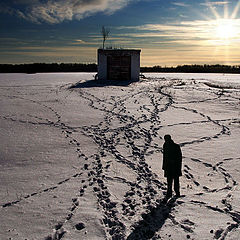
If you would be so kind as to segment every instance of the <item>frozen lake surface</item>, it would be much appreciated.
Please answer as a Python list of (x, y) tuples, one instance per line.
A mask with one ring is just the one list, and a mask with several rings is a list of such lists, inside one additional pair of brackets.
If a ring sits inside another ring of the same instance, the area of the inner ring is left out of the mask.
[[(94, 73), (47, 73), (45, 74), (0, 74), (0, 142), (0, 212), (1, 216), (0, 233), (0, 240), (15, 239), (46, 239), (167, 239), (224, 239), (238, 240), (240, 235), (240, 90), (240, 75), (222, 74), (146, 73), (146, 78), (126, 86), (102, 85), (94, 83)], [(180, 179), (182, 197), (167, 205), (161, 202), (166, 191), (166, 180), (163, 176), (162, 165), (162, 152), (163, 138), (164, 134), (171, 134), (174, 141), (180, 144), (183, 154), (183, 175)]]

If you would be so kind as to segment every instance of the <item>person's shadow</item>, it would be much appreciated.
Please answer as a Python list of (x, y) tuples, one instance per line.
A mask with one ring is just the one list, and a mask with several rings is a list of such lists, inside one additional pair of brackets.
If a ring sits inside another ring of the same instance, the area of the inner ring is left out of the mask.
[(151, 239), (155, 234), (157, 232), (161, 229), (165, 222), (167, 218), (169, 218), (171, 211), (175, 205), (175, 202), (177, 198), (173, 198), (166, 203), (165, 199), (159, 201), (161, 202), (147, 214), (143, 214), (141, 218), (144, 218), (135, 224), (134, 229), (127, 238), (127, 240), (140, 240), (138, 239), (144, 240)]

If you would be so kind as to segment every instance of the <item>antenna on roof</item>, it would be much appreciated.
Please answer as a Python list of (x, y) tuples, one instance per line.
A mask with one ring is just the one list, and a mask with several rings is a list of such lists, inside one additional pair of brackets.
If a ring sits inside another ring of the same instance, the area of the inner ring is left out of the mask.
[(109, 35), (110, 32), (111, 31), (103, 26), (102, 27), (101, 32), (103, 39), (103, 50), (105, 46), (105, 42)]

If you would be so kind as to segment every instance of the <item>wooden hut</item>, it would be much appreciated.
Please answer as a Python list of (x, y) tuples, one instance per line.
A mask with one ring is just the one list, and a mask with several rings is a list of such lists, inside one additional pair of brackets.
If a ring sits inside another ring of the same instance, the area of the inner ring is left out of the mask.
[(111, 80), (115, 80), (120, 81), (124, 80), (131, 81), (137, 81), (139, 80), (140, 68), (140, 54), (141, 50), (131, 49), (98, 49), (98, 78), (100, 81)]

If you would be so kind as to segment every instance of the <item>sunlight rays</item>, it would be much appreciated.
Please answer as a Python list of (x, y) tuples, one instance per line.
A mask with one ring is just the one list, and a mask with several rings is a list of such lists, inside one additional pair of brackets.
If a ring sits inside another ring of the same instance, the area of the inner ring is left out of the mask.
[[(240, 36), (240, 20), (236, 18), (240, 7), (240, 1), (237, 3), (232, 13), (230, 15), (228, 6), (229, 2), (227, 1), (209, 2), (211, 1), (206, 0), (206, 4), (210, 9), (215, 19), (209, 20), (212, 24), (211, 28), (212, 30), (211, 37), (216, 48), (214, 52), (218, 52), (218, 49), (222, 49), (220, 50), (224, 55), (224, 60), (226, 64), (229, 62), (230, 54), (230, 48), (234, 46), (239, 42)], [(223, 17), (221, 17), (217, 10), (216, 6), (223, 6)]]
[(239, 10), (240, 6), (240, 2), (239, 0), (231, 16), (231, 19), (235, 19)]
[(228, 19), (229, 15), (228, 10), (228, 5), (226, 4), (224, 4), (224, 18), (227, 19)]
[[(239, 0), (233, 11), (230, 17), (229, 16), (229, 10), (228, 6), (229, 2), (225, 1), (219, 2), (211, 2), (207, 0), (206, 1), (206, 5), (209, 6), (209, 7), (215, 18), (215, 28), (216, 26), (215, 33), (216, 37), (223, 41), (226, 40), (228, 41), (237, 37), (239, 33), (237, 27), (237, 26), (239, 22), (236, 18), (238, 12), (240, 7), (240, 2)], [(222, 5), (224, 8), (224, 15), (222, 18), (216, 9), (216, 4), (217, 6)]]
[[(211, 36), (217, 40), (217, 41), (221, 41), (223, 45), (228, 45), (236, 40), (239, 36), (239, 19), (236, 19), (236, 17), (240, 7), (240, 2), (239, 0), (233, 11), (231, 15), (229, 14), (229, 10), (228, 6), (229, 2), (225, 1), (219, 2), (211, 2), (207, 0), (206, 0), (206, 4), (210, 9), (215, 18), (211, 20), (212, 24), (215, 29), (212, 34), (214, 36)], [(221, 17), (216, 8), (216, 6), (223, 6), (223, 17)]]
[(220, 16), (216, 10), (216, 8), (215, 8), (213, 3), (208, 1), (209, 0), (206, 0), (206, 5), (209, 6), (209, 7), (211, 11), (217, 20), (218, 19), (220, 18)]

